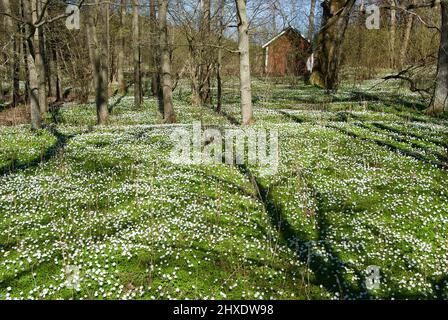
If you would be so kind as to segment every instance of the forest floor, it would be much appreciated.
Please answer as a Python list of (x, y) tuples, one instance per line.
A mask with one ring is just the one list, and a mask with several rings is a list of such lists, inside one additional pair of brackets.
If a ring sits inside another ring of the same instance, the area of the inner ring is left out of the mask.
[[(163, 126), (156, 100), (147, 100), (137, 111), (132, 104), (132, 97), (116, 98), (111, 101), (112, 114), (109, 127), (95, 127), (95, 106), (68, 104), (47, 121), (57, 120), (58, 124), (32, 134), (26, 125), (0, 128), (0, 299), (291, 299), (448, 298), (448, 120), (427, 117), (422, 110), (426, 103), (417, 96), (387, 87), (364, 90), (346, 87), (332, 96), (307, 86), (268, 85), (258, 80), (254, 86), (256, 129), (276, 130), (279, 134), (280, 164), (276, 175), (262, 175), (258, 167), (249, 165), (232, 166), (223, 164), (184, 165), (171, 162), (173, 126)], [(240, 112), (236, 87), (229, 87), (225, 93), (224, 113), (220, 116), (211, 109), (190, 106), (188, 93), (175, 92), (175, 104), (179, 123), (191, 124), (197, 121), (210, 126), (236, 128)], [(370, 265), (379, 267), (379, 287), (371, 290), (365, 285)]]

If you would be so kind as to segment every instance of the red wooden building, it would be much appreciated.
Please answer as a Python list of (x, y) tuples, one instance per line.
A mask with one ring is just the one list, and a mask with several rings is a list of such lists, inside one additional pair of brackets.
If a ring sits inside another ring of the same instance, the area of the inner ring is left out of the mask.
[(283, 30), (283, 31), (264, 45), (263, 46), (265, 58), (265, 73), (270, 76), (281, 76), (294, 75), (298, 76), (306, 74), (306, 62), (310, 55), (310, 44), (308, 40), (303, 37), (299, 31), (292, 27)]

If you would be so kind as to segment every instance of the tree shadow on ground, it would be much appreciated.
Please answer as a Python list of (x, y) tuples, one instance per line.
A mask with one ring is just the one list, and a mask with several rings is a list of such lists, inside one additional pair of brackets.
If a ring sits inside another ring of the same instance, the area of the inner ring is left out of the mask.
[(330, 125), (328, 125), (325, 127), (335, 130), (348, 136), (352, 138), (358, 139), (361, 141), (373, 143), (379, 146), (384, 147), (392, 152), (400, 153), (406, 156), (411, 157), (417, 160), (437, 167), (443, 169), (448, 169), (448, 164), (444, 162), (436, 160), (429, 159), (416, 152), (415, 152), (401, 148), (391, 143), (382, 140), (371, 138), (364, 137), (354, 132), (352, 132), (342, 128)]
[(59, 154), (66, 146), (71, 139), (77, 135), (65, 135), (61, 133), (55, 128), (51, 126), (46, 129), (57, 138), (56, 142), (51, 146), (45, 150), (42, 154), (26, 163), (19, 163), (17, 159), (14, 159), (8, 166), (0, 167), (0, 177), (9, 175), (20, 171), (39, 166), (41, 164), (47, 162)]
[(295, 115), (289, 113), (285, 111), (278, 111), (280, 114), (286, 117), (293, 122), (298, 123), (304, 123), (305, 121), (299, 117)]
[[(110, 114), (112, 114), (115, 108), (116, 107), (117, 107), (126, 96), (128, 96), (130, 86), (134, 83), (132, 82), (126, 84), (124, 93), (112, 104), (108, 107), (108, 110)], [(114, 96), (118, 94), (118, 90), (114, 95)]]
[(427, 108), (427, 104), (422, 101), (409, 100), (398, 94), (389, 93), (385, 94), (383, 91), (381, 94), (376, 94), (369, 92), (355, 90), (350, 93), (350, 96), (348, 100), (359, 101), (364, 101), (379, 102), (389, 107), (396, 107), (398, 104), (407, 108), (412, 109), (419, 111), (423, 111)]
[[(317, 203), (316, 219), (318, 232), (317, 239), (312, 238), (302, 230), (295, 229), (290, 223), (281, 205), (277, 203), (272, 194), (272, 188), (269, 189), (265, 188), (258, 178), (253, 175), (245, 165), (241, 165), (237, 168), (251, 180), (259, 195), (260, 200), (263, 204), (268, 215), (272, 226), (276, 229), (279, 234), (281, 241), (291, 249), (298, 253), (299, 259), (310, 268), (315, 276), (315, 281), (320, 285), (324, 286), (327, 291), (337, 295), (342, 299), (349, 298), (368, 299), (372, 297), (365, 287), (365, 276), (359, 272), (356, 272), (357, 279), (356, 283), (348, 281), (346, 278), (345, 264), (338, 254), (329, 244), (327, 240), (327, 235), (330, 225), (322, 208), (322, 202), (320, 194), (314, 191), (314, 195)], [(318, 252), (312, 245), (317, 243), (323, 245), (324, 253)]]
[[(448, 158), (447, 156), (429, 148), (423, 146), (410, 140), (410, 139), (404, 137), (404, 134), (398, 130), (392, 131), (396, 134), (391, 134), (391, 131), (380, 126), (375, 125), (377, 132), (383, 134), (387, 136), (391, 139), (398, 142), (407, 144), (416, 149), (422, 150), (424, 154), (428, 154), (433, 156), (442, 163), (448, 164)], [(354, 123), (354, 125), (364, 129), (372, 131), (370, 127), (362, 123)], [(402, 152), (406, 152), (402, 148)], [(397, 134), (401, 136), (397, 136)]]
[(372, 123), (372, 125), (380, 129), (391, 132), (410, 137), (421, 140), (424, 139), (431, 143), (432, 143), (441, 147), (443, 147), (448, 148), (448, 140), (447, 142), (443, 141), (440, 141), (426, 137), (422, 135), (414, 134), (408, 131), (403, 131), (392, 127), (384, 123), (378, 123), (380, 122), (376, 123)]

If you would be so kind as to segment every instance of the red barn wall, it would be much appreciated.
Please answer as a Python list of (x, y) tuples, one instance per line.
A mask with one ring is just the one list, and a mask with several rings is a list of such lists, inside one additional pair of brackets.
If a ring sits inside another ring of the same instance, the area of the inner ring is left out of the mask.
[(306, 40), (298, 36), (292, 32), (287, 32), (273, 42), (266, 48), (268, 51), (267, 65), (266, 72), (271, 76), (276, 76), (297, 75), (304, 74), (307, 56), (308, 44)]

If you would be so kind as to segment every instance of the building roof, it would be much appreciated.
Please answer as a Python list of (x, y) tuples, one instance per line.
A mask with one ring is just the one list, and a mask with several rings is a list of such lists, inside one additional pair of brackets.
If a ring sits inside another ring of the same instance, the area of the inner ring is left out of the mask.
[(298, 30), (293, 27), (289, 27), (285, 29), (280, 33), (270, 40), (265, 44), (261, 47), (264, 49), (269, 46), (274, 42), (285, 34), (289, 31), (291, 30), (302, 38), (306, 40), (309, 44), (309, 40), (302, 36), (302, 35)]

